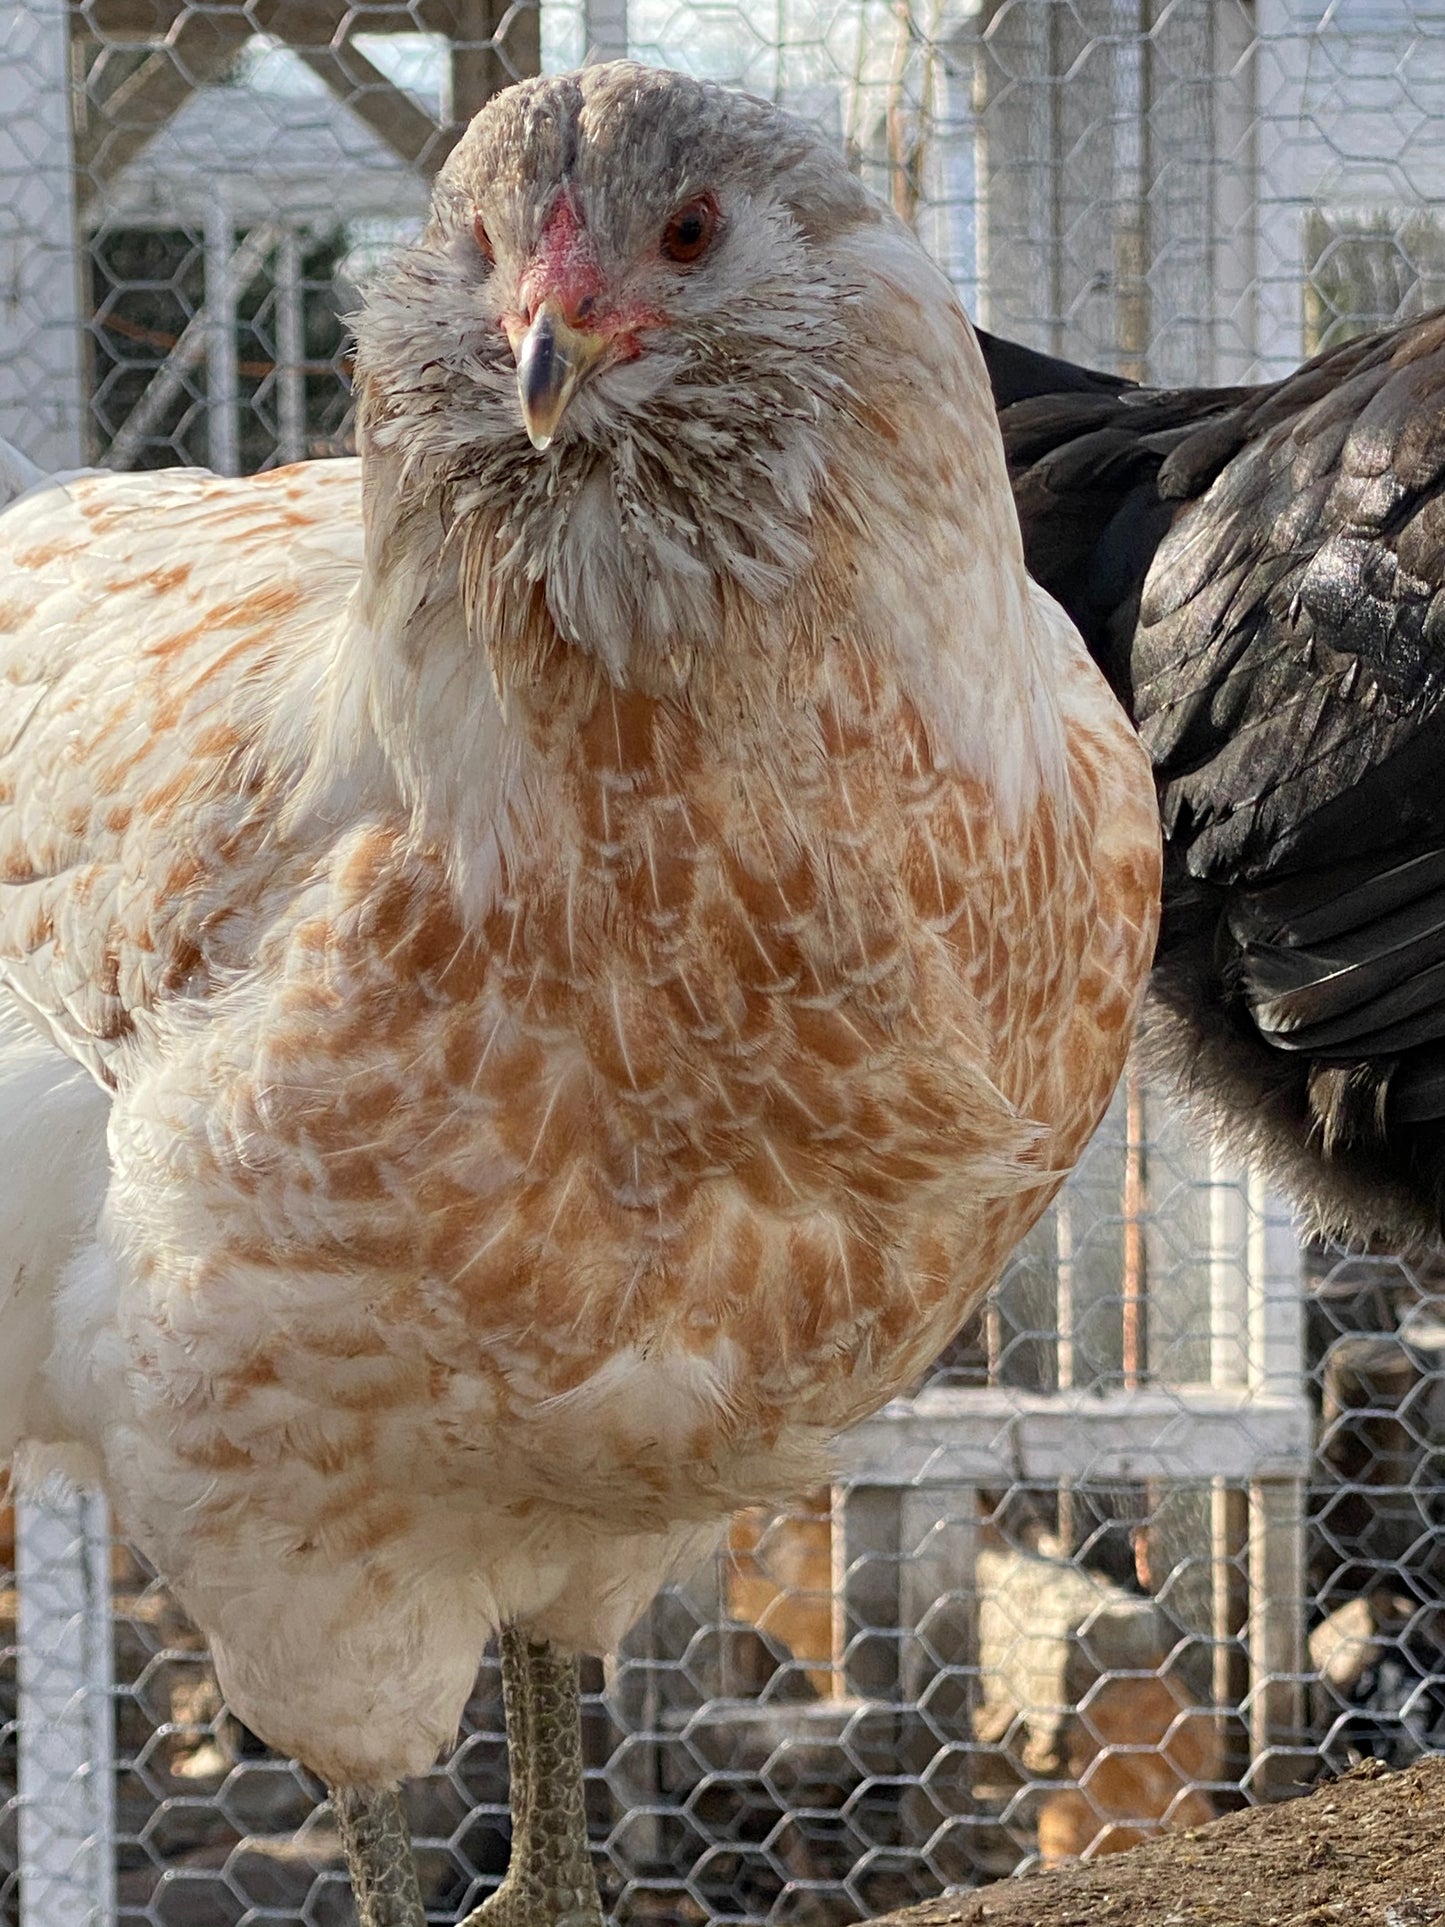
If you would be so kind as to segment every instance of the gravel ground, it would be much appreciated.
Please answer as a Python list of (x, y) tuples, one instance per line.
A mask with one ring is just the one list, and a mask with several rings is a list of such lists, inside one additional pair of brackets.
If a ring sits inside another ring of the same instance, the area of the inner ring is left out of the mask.
[(1294, 1801), (1235, 1813), (1205, 1827), (1162, 1836), (1137, 1849), (893, 1914), (873, 1927), (1313, 1927), (1445, 1927), (1445, 1758), (1431, 1758), (1393, 1775), (1373, 1762)]

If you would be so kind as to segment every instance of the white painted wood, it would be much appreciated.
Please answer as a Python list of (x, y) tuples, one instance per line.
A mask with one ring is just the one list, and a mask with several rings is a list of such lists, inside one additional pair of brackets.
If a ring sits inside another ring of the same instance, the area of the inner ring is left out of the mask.
[(1250, 1289), (1250, 1387), (1267, 1395), (1289, 1395), (1300, 1385), (1304, 1369), (1303, 1340), (1303, 1280), (1300, 1248), (1290, 1208), (1269, 1192), (1257, 1174), (1250, 1179), (1249, 1285)]
[(1314, 29), (1321, 11), (1306, 0), (1256, 0), (1255, 96), (1260, 104), (1260, 118), (1255, 128), (1256, 186), (1253, 213), (1256, 284), (1253, 292), (1255, 349), (1251, 380), (1277, 380), (1292, 372), (1302, 356), (1304, 328), (1304, 207), (1324, 159), (1318, 143), (1311, 140), (1304, 112), (1311, 59), (1315, 57)]
[(1210, 1296), (1209, 1373), (1211, 1383), (1217, 1388), (1245, 1386), (1251, 1381), (1249, 1304), (1250, 1220), (1246, 1173), (1231, 1161), (1216, 1155), (1211, 1165), (1209, 1277)]
[[(1305, 1497), (1308, 1462), (1291, 1478), (1257, 1477), (1250, 1486), (1248, 1653), (1252, 1785), (1263, 1795), (1281, 1795), (1291, 1790), (1302, 1772), (1299, 1754), (1304, 1738), (1305, 1621), (1307, 1580)], [(1300, 1249), (1289, 1208), (1267, 1192), (1259, 1175), (1250, 1176), (1250, 1390), (1258, 1403), (1300, 1388), (1304, 1378), (1303, 1281)]]
[(601, 61), (628, 57), (628, 15), (627, 0), (584, 0), (583, 17), (587, 61)]
[(1251, 1749), (1250, 1789), (1260, 1797), (1281, 1797), (1296, 1790), (1307, 1769), (1304, 1695), (1306, 1659), (1304, 1619), (1306, 1586), (1305, 1531), (1305, 1485), (1303, 1480), (1261, 1480), (1251, 1485), (1249, 1503), (1249, 1588), (1247, 1649), (1250, 1684), (1246, 1708)]
[(206, 354), (208, 389), (209, 466), (220, 475), (236, 475), (239, 470), (239, 431), (238, 362), (235, 329), (235, 303), (240, 284), (232, 266), (233, 226), (230, 210), (218, 194), (208, 208), (205, 227), (205, 280)]
[(1240, 1483), (1267, 1477), (1304, 1477), (1310, 1465), (1312, 1417), (1303, 1393), (1265, 1393), (1198, 1385), (1091, 1393), (1025, 1394), (1005, 1387), (927, 1390), (912, 1402), (895, 1402), (840, 1441), (839, 1458), (853, 1476), (872, 1485), (1007, 1485), (1015, 1481), (1096, 1480), (1205, 1480), (1217, 1477)]
[(19, 1674), (19, 1852), (23, 1927), (111, 1927), (115, 1917), (113, 1674), (107, 1507), (100, 1494), (57, 1488), (18, 1501), (16, 1508)]
[(77, 238), (69, 96), (70, 41), (67, 0), (0, 0), (0, 434), (47, 471), (77, 467), (85, 461), (86, 392), (83, 375), (81, 267)]
[(303, 304), (301, 232), (289, 222), (280, 229), (276, 263), (276, 312), (278, 451), (282, 464), (301, 461), (306, 455), (304, 311)]

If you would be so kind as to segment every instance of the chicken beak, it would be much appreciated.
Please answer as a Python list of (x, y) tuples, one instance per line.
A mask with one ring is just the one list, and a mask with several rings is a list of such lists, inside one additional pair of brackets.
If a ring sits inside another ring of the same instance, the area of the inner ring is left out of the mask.
[(543, 301), (529, 325), (512, 334), (521, 410), (528, 437), (536, 450), (547, 450), (580, 381), (601, 355), (606, 344), (601, 336), (574, 328), (567, 320), (559, 303), (550, 298)]

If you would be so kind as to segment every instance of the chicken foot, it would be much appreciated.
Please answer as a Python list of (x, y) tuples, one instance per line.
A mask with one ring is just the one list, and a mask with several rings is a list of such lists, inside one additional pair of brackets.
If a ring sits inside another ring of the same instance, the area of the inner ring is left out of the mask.
[(591, 1861), (585, 1814), (578, 1665), (575, 1657), (546, 1644), (533, 1644), (519, 1628), (506, 1627), (500, 1639), (509, 1756), (512, 1842), (510, 1866), (501, 1887), (459, 1927), (606, 1927)]

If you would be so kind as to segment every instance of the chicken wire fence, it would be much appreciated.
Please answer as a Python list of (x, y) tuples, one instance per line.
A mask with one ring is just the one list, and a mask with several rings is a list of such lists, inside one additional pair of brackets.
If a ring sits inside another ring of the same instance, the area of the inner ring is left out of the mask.
[[(1440, 1464), (1445, 1428), (1445, 1284), (1429, 1264), (1299, 1251), (1280, 1207), (1190, 1144), (1160, 1100), (1131, 1083), (1065, 1194), (919, 1391), (849, 1441), (836, 1483), (784, 1518), (742, 1517), (715, 1562), (663, 1596), (620, 1654), (586, 1678), (592, 1824), (602, 1885), (617, 1920), (851, 1922), (901, 1902), (1291, 1792), (1358, 1752), (1399, 1761), (1445, 1742)], [(470, 112), (510, 77), (620, 51), (750, 86), (821, 122), (945, 264), (982, 322), (1030, 343), (1155, 381), (1234, 381), (1284, 372), (1315, 347), (1430, 305), (1442, 294), (1445, 16), (1427, 1), (1009, 0), (976, 8), (951, 0), (594, 0), (588, 5), (465, 0), (0, 0), (0, 432), (47, 467), (203, 464), (238, 473), (350, 447), (345, 316), (358, 281), (423, 218), (429, 177)], [(194, 1630), (89, 1495), (46, 1494), (16, 1507), (0, 1664), (0, 1912), (13, 1927), (350, 1922), (351, 1904), (321, 1787), (228, 1715)], [(498, 1880), (508, 1847), (498, 1675), (484, 1664), (456, 1756), (410, 1792), (428, 1908), (449, 1921)]]

